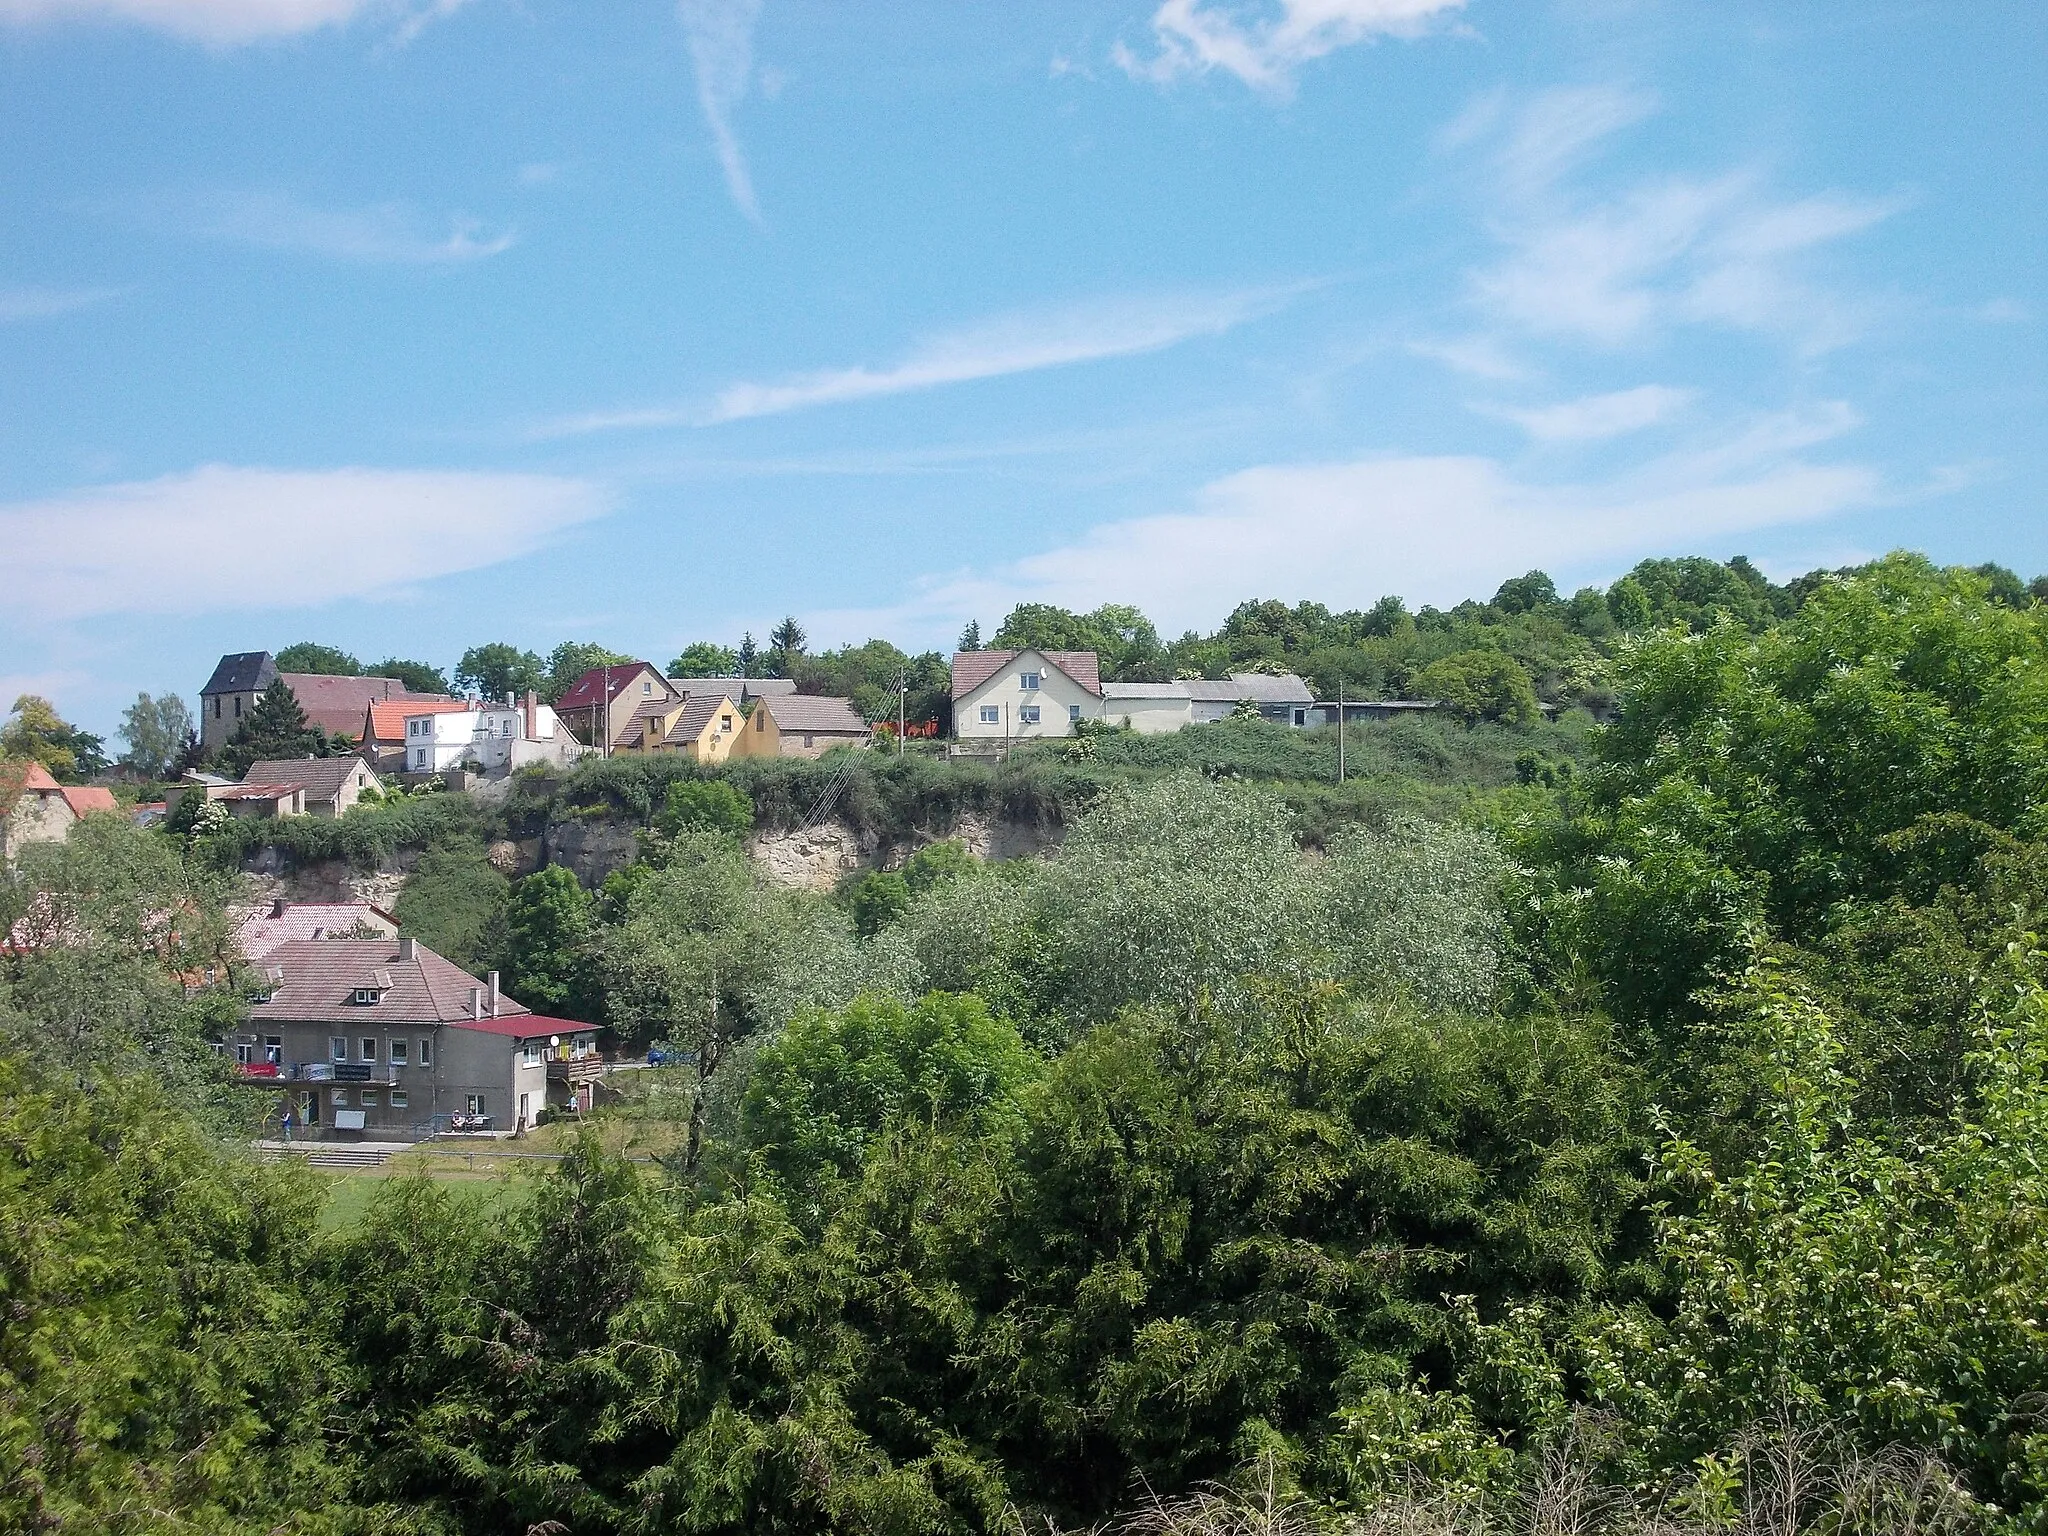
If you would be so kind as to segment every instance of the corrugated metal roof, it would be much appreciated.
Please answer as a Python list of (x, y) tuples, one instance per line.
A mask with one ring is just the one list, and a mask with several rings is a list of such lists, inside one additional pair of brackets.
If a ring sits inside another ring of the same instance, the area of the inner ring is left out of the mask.
[(1291, 674), (1248, 674), (1232, 674), (1226, 681), (1188, 680), (1185, 685), (1191, 699), (1200, 702), (1236, 702), (1247, 698), (1260, 703), (1283, 704), (1309, 704), (1314, 702), (1313, 694), (1301, 678)]

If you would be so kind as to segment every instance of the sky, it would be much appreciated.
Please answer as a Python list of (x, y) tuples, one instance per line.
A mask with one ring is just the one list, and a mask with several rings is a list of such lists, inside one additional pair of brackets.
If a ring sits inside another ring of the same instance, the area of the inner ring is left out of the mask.
[(1450, 605), (1539, 566), (1568, 591), (1660, 554), (1748, 555), (1777, 578), (1910, 547), (1944, 561), (2048, 571), (2048, 6), (1992, 0), (1717, 0), (1022, 0), (998, 6), (915, 0), (0, 0), (0, 704), (31, 690), (103, 733), (140, 691), (195, 696), (219, 654), (308, 640), (450, 666), (470, 645), (594, 640), (660, 664), (699, 638), (732, 643), (794, 613), (819, 647), (877, 637), (939, 650), (1022, 601), (1138, 604), (1167, 635), (1214, 628), (1245, 598)]

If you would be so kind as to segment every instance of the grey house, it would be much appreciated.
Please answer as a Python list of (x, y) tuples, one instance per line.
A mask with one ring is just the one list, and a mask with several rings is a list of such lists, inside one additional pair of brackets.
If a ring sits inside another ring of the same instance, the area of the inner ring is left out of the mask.
[(289, 1110), (300, 1134), (360, 1133), (372, 1139), (401, 1140), (454, 1128), (455, 1117), (478, 1122), (473, 1128), (515, 1133), (532, 1125), (543, 1107), (588, 1109), (601, 1068), (594, 1025), (535, 1014), (500, 993), (496, 972), (482, 982), (411, 938), (292, 940), (270, 950), (257, 965), (266, 990), (252, 1006), (242, 1028), (226, 1040), (246, 1078), (276, 1082), (281, 1092), (274, 1118)]

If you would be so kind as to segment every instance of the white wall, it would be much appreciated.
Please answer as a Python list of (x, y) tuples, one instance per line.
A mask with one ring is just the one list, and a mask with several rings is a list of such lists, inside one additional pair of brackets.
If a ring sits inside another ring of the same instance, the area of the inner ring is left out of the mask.
[(1191, 706), (1188, 698), (1122, 697), (1115, 694), (1113, 684), (1101, 703), (1100, 716), (1109, 725), (1118, 726), (1128, 722), (1132, 729), (1141, 734), (1165, 734), (1175, 732), (1191, 722)]
[[(1081, 720), (1098, 716), (1099, 700), (1037, 653), (1026, 651), (1008, 661), (998, 672), (965, 697), (954, 700), (954, 731), (957, 739), (1028, 740), (1073, 735), (1073, 710), (1078, 709)], [(1041, 686), (1029, 690), (1022, 685), (1023, 676), (1037, 673)], [(1026, 720), (1024, 711), (1036, 708), (1038, 721)], [(984, 721), (982, 710), (993, 709), (997, 718)]]

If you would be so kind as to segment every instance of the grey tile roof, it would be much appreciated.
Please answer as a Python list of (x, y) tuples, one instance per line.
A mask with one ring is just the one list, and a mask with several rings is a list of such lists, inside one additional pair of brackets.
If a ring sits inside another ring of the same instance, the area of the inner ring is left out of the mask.
[(866, 736), (869, 728), (847, 698), (793, 694), (782, 697), (762, 700), (756, 707), (767, 710), (781, 732), (842, 734)]
[[(374, 1028), (393, 1025), (438, 1023), (464, 1025), (472, 1023), (471, 990), (485, 984), (424, 946), (415, 945), (413, 960), (401, 960), (399, 940), (319, 940), (287, 941), (268, 952), (261, 963), (266, 972), (283, 974), (266, 1001), (251, 1005), (250, 1021), (319, 1022)], [(390, 989), (377, 1004), (355, 1004), (353, 991), (385, 980), (379, 973), (388, 973)], [(497, 1019), (484, 1021), (502, 1026), (531, 1012), (500, 993)]]
[(241, 782), (245, 786), (261, 786), (295, 784), (305, 785), (308, 802), (332, 801), (357, 767), (365, 766), (362, 759), (354, 755), (336, 757), (262, 761), (252, 764)]
[(226, 654), (221, 657), (212, 675), (200, 691), (202, 696), (243, 692), (260, 692), (278, 675), (274, 660), (268, 651)]
[(722, 710), (731, 710), (734, 715), (734, 735), (743, 729), (745, 722), (739, 716), (736, 702), (721, 692), (698, 692), (688, 696), (665, 740), (668, 745), (694, 744), (714, 717)]
[(1224, 681), (1188, 680), (1185, 685), (1190, 698), (1199, 702), (1234, 702), (1247, 699), (1264, 704), (1309, 704), (1314, 702), (1313, 695), (1303, 680), (1296, 675), (1234, 674)]
[(702, 693), (720, 693), (731, 699), (787, 696), (796, 692), (796, 684), (792, 679), (725, 677), (670, 677), (667, 682), (682, 694), (692, 696)]

